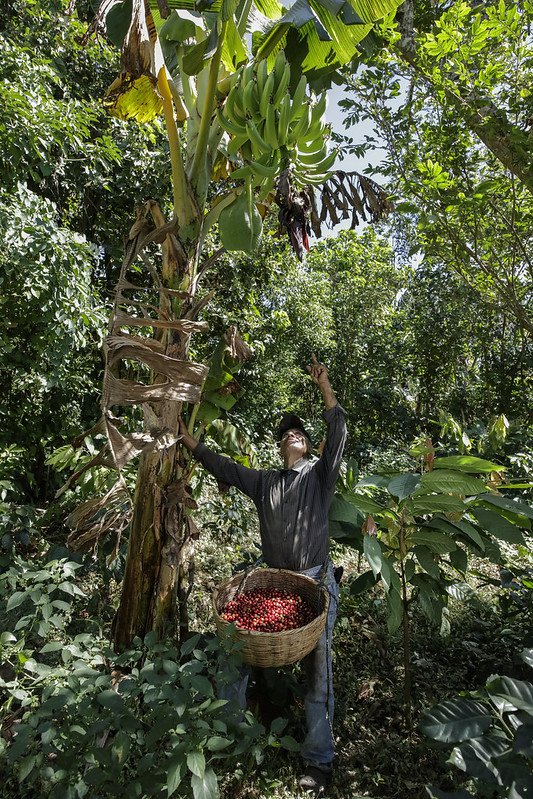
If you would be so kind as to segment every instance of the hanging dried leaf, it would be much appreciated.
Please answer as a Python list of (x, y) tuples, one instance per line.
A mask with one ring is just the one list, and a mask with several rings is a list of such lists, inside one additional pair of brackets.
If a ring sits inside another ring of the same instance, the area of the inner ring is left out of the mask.
[[(108, 409), (114, 405), (129, 405), (167, 400), (194, 402), (199, 401), (202, 387), (209, 369), (203, 365), (170, 357), (151, 344), (139, 337), (111, 335), (107, 337), (104, 349), (106, 364), (102, 401), (104, 408)], [(124, 359), (134, 360), (145, 365), (154, 373), (166, 379), (149, 385), (118, 377), (111, 371), (111, 367), (116, 366)]]
[(320, 214), (320, 221), (330, 227), (336, 226), (341, 219), (346, 220), (351, 215), (351, 230), (358, 225), (360, 220), (374, 222), (381, 220), (393, 210), (393, 205), (386, 193), (375, 181), (356, 172), (345, 172), (337, 169), (322, 186), (322, 206)]
[(208, 328), (207, 322), (194, 321), (186, 319), (170, 320), (166, 320), (149, 317), (134, 317), (118, 310), (114, 317), (113, 332), (118, 331), (122, 326), (135, 327), (151, 327), (165, 329), (172, 329), (186, 334), (190, 334), (196, 332), (206, 332)]
[(105, 495), (91, 499), (80, 504), (67, 518), (67, 524), (72, 531), (67, 538), (67, 545), (74, 551), (84, 551), (94, 548), (102, 537), (112, 534), (116, 534), (118, 543), (120, 539), (120, 535), (129, 523), (132, 505), (129, 493), (122, 479), (119, 479)]
[(201, 392), (200, 386), (193, 386), (189, 383), (180, 379), (172, 380), (168, 379), (163, 382), (150, 385), (143, 384), (136, 381), (117, 378), (107, 370), (104, 378), (103, 399), (107, 406), (120, 405), (132, 405), (150, 402), (159, 402), (167, 400), (197, 403), (199, 401)]
[(133, 359), (145, 364), (155, 372), (172, 378), (190, 382), (191, 384), (201, 386), (207, 374), (208, 369), (205, 365), (188, 361), (183, 361), (170, 357), (162, 352), (160, 343), (152, 339), (146, 339), (124, 335), (111, 335), (106, 338), (104, 347), (107, 363), (112, 366), (122, 359)]
[(279, 207), (278, 219), (281, 231), (287, 232), (292, 248), (301, 261), (309, 247), (308, 236), (312, 231), (318, 239), (322, 233), (322, 224), (332, 228), (344, 220), (351, 219), (350, 228), (354, 229), (361, 221), (377, 222), (393, 210), (393, 206), (383, 189), (371, 179), (354, 172), (349, 173), (338, 170), (330, 174), (329, 178), (320, 188), (321, 209), (318, 213), (315, 191), (309, 186), (302, 190), (292, 187), (290, 170), (284, 170), (278, 180), (275, 200)]
[(235, 326), (230, 326), (224, 335), (224, 339), (230, 350), (230, 356), (242, 364), (252, 356), (252, 349), (243, 340)]

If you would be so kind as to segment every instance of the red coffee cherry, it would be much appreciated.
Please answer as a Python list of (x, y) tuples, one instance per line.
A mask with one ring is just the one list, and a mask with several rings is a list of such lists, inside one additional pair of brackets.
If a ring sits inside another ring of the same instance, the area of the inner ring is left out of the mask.
[(234, 623), (238, 628), (267, 632), (279, 632), (302, 627), (310, 623), (317, 615), (311, 606), (298, 594), (279, 589), (253, 589), (237, 595), (234, 599), (228, 602), (222, 610), (221, 615), (224, 620)]

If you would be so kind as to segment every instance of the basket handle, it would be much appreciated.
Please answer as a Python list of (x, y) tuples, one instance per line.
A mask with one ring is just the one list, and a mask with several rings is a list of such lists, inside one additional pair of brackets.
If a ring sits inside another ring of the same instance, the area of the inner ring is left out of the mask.
[(241, 581), (239, 582), (234, 595), (240, 594), (243, 590), (246, 582), (248, 578), (252, 571), (253, 571), (265, 562), (262, 556), (252, 564), (248, 566), (243, 570), (242, 569), (243, 575)]

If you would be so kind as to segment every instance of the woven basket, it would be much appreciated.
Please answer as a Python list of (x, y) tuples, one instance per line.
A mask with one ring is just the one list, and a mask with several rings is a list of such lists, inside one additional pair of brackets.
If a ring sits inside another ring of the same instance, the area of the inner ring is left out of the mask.
[(310, 577), (286, 570), (266, 568), (257, 568), (247, 575), (237, 574), (219, 586), (213, 593), (213, 604), (217, 631), (220, 637), (228, 636), (229, 624), (220, 615), (225, 605), (239, 593), (256, 589), (281, 589), (298, 594), (318, 612), (316, 618), (303, 627), (273, 633), (240, 629), (234, 629), (234, 639), (244, 644), (240, 653), (244, 662), (257, 667), (276, 667), (293, 663), (303, 658), (313, 650), (325, 626), (329, 600), (327, 591)]

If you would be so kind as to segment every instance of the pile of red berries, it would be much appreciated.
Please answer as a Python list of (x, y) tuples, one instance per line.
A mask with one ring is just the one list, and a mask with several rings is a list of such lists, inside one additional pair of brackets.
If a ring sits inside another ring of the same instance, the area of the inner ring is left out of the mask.
[(311, 605), (300, 596), (285, 590), (257, 588), (239, 594), (225, 605), (221, 613), (222, 618), (228, 622), (234, 623), (237, 627), (250, 630), (266, 632), (279, 632), (302, 627), (309, 623), (317, 616)]

